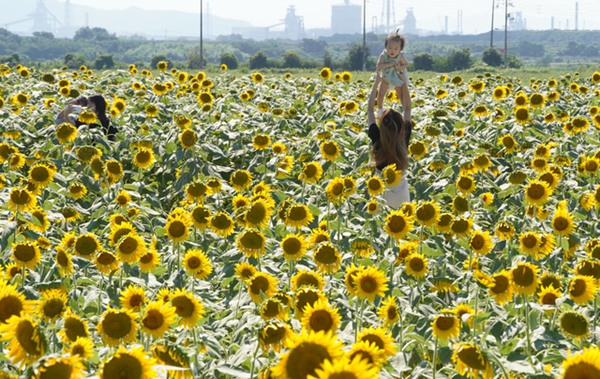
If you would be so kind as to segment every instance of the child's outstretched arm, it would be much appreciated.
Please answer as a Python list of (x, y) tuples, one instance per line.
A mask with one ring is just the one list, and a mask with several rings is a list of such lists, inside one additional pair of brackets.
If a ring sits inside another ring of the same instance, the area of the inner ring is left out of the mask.
[(376, 122), (374, 108), (377, 97), (378, 90), (381, 79), (379, 72), (377, 72), (375, 78), (368, 100), (367, 106), (367, 110), (368, 124), (370, 125)]

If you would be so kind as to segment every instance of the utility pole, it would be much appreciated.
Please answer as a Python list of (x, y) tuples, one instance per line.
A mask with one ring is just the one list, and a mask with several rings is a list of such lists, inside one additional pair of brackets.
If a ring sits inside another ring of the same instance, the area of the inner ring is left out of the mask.
[(508, 46), (507, 41), (507, 37), (508, 27), (507, 29), (508, 23), (508, 4), (509, 0), (505, 0), (505, 24), (504, 43), (504, 59), (505, 67), (506, 69), (508, 65), (507, 58), (507, 50)]
[(363, 0), (363, 52), (362, 67), (362, 71), (366, 70), (367, 53), (366, 46), (366, 0)]
[(493, 42), (494, 24), (494, 20), (495, 0), (492, 0), (492, 5), (491, 22), (490, 41), (490, 48), (493, 48)]
[(199, 46), (200, 52), (199, 50), (200, 60), (200, 67), (203, 67), (203, 0), (200, 0), (200, 12), (199, 41), (200, 45)]

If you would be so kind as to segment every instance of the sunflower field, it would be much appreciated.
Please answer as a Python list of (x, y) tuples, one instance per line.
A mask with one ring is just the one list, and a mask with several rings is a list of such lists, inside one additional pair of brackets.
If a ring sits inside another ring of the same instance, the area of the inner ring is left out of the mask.
[[(57, 69), (47, 72), (23, 66), (0, 66), (0, 378), (350, 378), (600, 378), (598, 306), (600, 279), (600, 71), (527, 81), (496, 74), (483, 74), (468, 80), (444, 75), (411, 83), (413, 129), (406, 173), (387, 167), (380, 176), (371, 166), (365, 102), (373, 82), (354, 81), (350, 72), (334, 73), (326, 67), (311, 79), (294, 74), (233, 75), (226, 67), (213, 74), (171, 69), (162, 61), (155, 71), (137, 69), (104, 71)], [(107, 100), (111, 121), (119, 131), (115, 143), (106, 140), (91, 111), (78, 116), (92, 127), (53, 123), (55, 115), (75, 96), (102, 93)], [(407, 174), (412, 200), (394, 211), (383, 202), (383, 191)], [(385, 106), (400, 109), (400, 102), (390, 93)]]

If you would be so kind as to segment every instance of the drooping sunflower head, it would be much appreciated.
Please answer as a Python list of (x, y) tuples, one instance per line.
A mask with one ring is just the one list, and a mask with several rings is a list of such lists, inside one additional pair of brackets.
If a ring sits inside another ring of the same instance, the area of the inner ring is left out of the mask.
[[(600, 377), (600, 349), (596, 346), (589, 347), (584, 347), (582, 351), (572, 355), (570, 354), (562, 363), (562, 374), (559, 379), (583, 379)], [(598, 80), (600, 83), (600, 73), (598, 73), (599, 78)]]
[(123, 378), (152, 378), (156, 376), (153, 366), (156, 364), (156, 360), (145, 353), (143, 346), (131, 347), (120, 346), (113, 356), (102, 362), (99, 375), (100, 379)]
[(134, 315), (130, 310), (124, 309), (120, 310), (108, 309), (103, 315), (97, 326), (98, 333), (100, 334), (104, 343), (110, 346), (117, 346), (121, 344), (135, 341), (137, 338), (137, 330), (138, 326)]
[(479, 377), (480, 374), (483, 379), (492, 379), (494, 376), (493, 369), (487, 357), (476, 344), (469, 343), (458, 343), (453, 351), (452, 360), (455, 364), (456, 370), (460, 375), (474, 377)]
[(587, 318), (582, 313), (575, 311), (567, 311), (563, 312), (559, 318), (559, 325), (562, 332), (568, 337), (576, 339), (582, 339), (586, 338), (589, 334), (589, 322)]

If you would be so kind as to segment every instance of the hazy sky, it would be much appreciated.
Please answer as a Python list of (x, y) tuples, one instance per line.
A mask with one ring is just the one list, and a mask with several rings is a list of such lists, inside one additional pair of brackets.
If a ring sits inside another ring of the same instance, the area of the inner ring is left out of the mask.
[[(412, 8), (417, 20), (417, 28), (435, 31), (443, 31), (447, 20), (448, 30), (451, 34), (459, 30), (459, 10), (462, 10), (462, 34), (483, 33), (491, 28), (492, 2), (496, 4), (494, 27), (504, 29), (504, 0), (391, 0), (396, 22), (405, 19), (407, 9)], [(329, 28), (331, 20), (331, 5), (341, 5), (345, 0), (203, 0), (205, 11), (218, 16), (248, 21), (256, 26), (267, 26), (279, 23), (285, 16), (290, 5), (296, 6), (296, 15), (303, 17), (305, 28)], [(600, 0), (509, 0), (508, 12), (522, 12), (522, 16), (526, 21), (526, 29), (550, 29), (554, 16), (554, 27), (562, 29), (575, 29), (576, 19), (576, 4), (578, 4), (578, 29), (593, 29), (600, 30)], [(133, 6), (141, 8), (162, 10), (167, 9), (199, 13), (200, 0), (71, 0), (71, 4), (81, 4), (103, 9), (121, 9)], [(384, 19), (382, 11), (387, 0), (366, 0), (367, 31), (378, 20)], [(363, 0), (350, 0), (351, 4), (362, 5)]]

